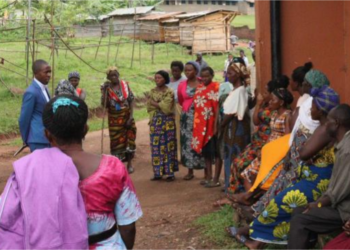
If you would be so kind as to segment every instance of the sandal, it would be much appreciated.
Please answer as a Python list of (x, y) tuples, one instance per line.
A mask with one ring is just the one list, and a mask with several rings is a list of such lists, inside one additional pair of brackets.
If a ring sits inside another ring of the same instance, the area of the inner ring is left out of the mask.
[(236, 235), (235, 238), (238, 242), (244, 245), (246, 243), (247, 239), (244, 235)]
[(194, 175), (187, 175), (182, 179), (188, 181), (193, 179), (194, 177)]
[(200, 185), (206, 186), (205, 185), (210, 181), (207, 180), (202, 180), (200, 181)]
[(162, 180), (162, 177), (154, 177), (149, 180), (153, 181), (158, 181)]
[(175, 180), (175, 176), (168, 176), (166, 179), (167, 182), (171, 182)]
[(211, 181), (206, 184), (205, 185), (206, 188), (210, 188), (217, 187), (221, 186), (221, 183), (219, 181), (215, 183), (216, 182)]
[(234, 238), (236, 238), (238, 231), (236, 227), (232, 226), (231, 227), (227, 227), (226, 230), (227, 234), (231, 237)]

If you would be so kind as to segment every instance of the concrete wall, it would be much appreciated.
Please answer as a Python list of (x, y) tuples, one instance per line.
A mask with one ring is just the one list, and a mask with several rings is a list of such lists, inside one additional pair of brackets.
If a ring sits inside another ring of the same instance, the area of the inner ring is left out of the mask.
[[(350, 92), (350, 77), (349, 72), (350, 54), (350, 2), (346, 1), (281, 1), (281, 18), (282, 73), (290, 75), (294, 68), (302, 65), (308, 61), (312, 61), (315, 68), (324, 72), (331, 81), (331, 85), (337, 92), (341, 94), (342, 100), (349, 102)], [(258, 74), (259, 84), (265, 84), (271, 77), (271, 50), (270, 27), (270, 1), (256, 1), (256, 13), (257, 25), (256, 30)]]

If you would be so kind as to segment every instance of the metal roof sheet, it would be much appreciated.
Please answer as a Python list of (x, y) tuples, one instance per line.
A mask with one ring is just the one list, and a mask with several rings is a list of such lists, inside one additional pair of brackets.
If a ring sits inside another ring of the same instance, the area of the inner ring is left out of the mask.
[(184, 12), (174, 12), (168, 13), (164, 12), (164, 13), (151, 14), (141, 18), (138, 18), (138, 20), (158, 20), (163, 19), (170, 18), (183, 13)]
[(145, 14), (151, 11), (156, 7), (153, 6), (149, 6), (145, 7), (141, 7), (129, 8), (125, 8), (117, 9), (107, 14), (109, 16), (119, 16), (128, 15), (132, 15), (136, 13), (137, 14)]

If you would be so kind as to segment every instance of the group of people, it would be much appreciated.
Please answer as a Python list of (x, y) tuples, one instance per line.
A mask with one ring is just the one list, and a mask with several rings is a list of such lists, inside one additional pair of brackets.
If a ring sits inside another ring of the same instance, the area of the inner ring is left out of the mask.
[[(350, 248), (350, 183), (347, 179), (350, 142), (350, 106), (340, 103), (339, 94), (331, 88), (327, 76), (309, 63), (294, 69), (290, 78), (284, 75), (267, 83), (259, 92), (256, 88), (255, 77), (255, 64), (249, 68), (243, 52), (237, 59), (230, 55), (225, 63), (224, 83), (214, 82), (214, 71), (203, 59), (201, 54), (197, 54), (197, 60), (184, 63), (174, 60), (170, 66), (171, 75), (164, 69), (154, 74), (155, 87), (148, 93), (146, 106), (149, 117), (151, 160), (153, 171), (152, 181), (174, 181), (180, 163), (188, 169), (183, 180), (189, 181), (194, 178), (195, 170), (203, 170), (204, 178), (199, 183), (208, 189), (221, 186), (220, 178), (223, 167), (225, 196), (212, 205), (219, 207), (229, 204), (249, 226), (239, 227), (232, 226), (225, 229), (228, 235), (251, 249), (263, 248), (266, 243), (287, 245), (291, 249), (303, 249), (313, 247), (317, 242), (317, 236), (339, 230), (345, 231), (325, 246), (328, 250)], [(78, 88), (80, 77), (79, 72), (71, 72), (66, 80), (60, 81), (52, 100), (46, 88), (51, 76), (51, 68), (44, 60), (37, 60), (33, 65), (34, 80), (24, 95), (19, 123), (23, 142), (30, 147), (32, 154), (24, 157), (14, 163), (14, 171), (8, 181), (0, 200), (0, 249), (17, 248), (106, 248), (131, 249), (135, 240), (135, 222), (143, 215), (129, 174), (135, 171), (132, 162), (136, 148), (136, 126), (133, 114), (135, 97), (128, 83), (121, 78), (117, 67), (110, 67), (106, 73), (106, 81), (101, 86), (101, 105), (107, 110), (110, 141), (110, 155), (94, 155), (83, 150), (83, 140), (88, 131), (88, 108), (84, 101), (87, 92)], [(294, 98), (288, 87), (299, 96), (295, 109), (291, 108)], [(127, 161), (126, 168), (122, 162)]]

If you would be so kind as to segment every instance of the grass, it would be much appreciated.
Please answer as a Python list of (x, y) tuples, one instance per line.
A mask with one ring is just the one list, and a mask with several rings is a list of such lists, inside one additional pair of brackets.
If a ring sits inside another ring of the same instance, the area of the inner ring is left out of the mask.
[(255, 21), (255, 15), (239, 15), (235, 17), (235, 18), (231, 24), (232, 26), (236, 27), (240, 27), (247, 26), (251, 29), (255, 29), (256, 26)]
[[(168, 69), (172, 60), (180, 60), (184, 62), (194, 59), (194, 57), (188, 54), (187, 50), (178, 45), (160, 43), (154, 45), (154, 64), (151, 59), (152, 45), (142, 42), (135, 43), (135, 47), (133, 67), (131, 69), (132, 48), (132, 44), (128, 38), (122, 38), (123, 44), (120, 44), (117, 61), (114, 60), (117, 50), (116, 46), (110, 46), (110, 59), (108, 64), (107, 61), (108, 47), (101, 47), (95, 60), (96, 48), (86, 48), (83, 50), (74, 50), (81, 57), (99, 71), (92, 69), (81, 61), (71, 52), (66, 53), (66, 50), (59, 50), (59, 55), (55, 57), (54, 82), (49, 84), (50, 94), (60, 79), (65, 79), (70, 71), (79, 71), (81, 75), (80, 87), (84, 88), (88, 93), (86, 101), (90, 109), (98, 108), (100, 104), (100, 94), (99, 85), (105, 81), (105, 71), (109, 65), (114, 65), (118, 67), (121, 74), (121, 78), (129, 82), (131, 88), (137, 97), (144, 97), (144, 93), (154, 87), (153, 77), (156, 72), (161, 69)], [(11, 89), (15, 89), (17, 93), (14, 97), (0, 82), (0, 134), (14, 133), (18, 133), (18, 119), (22, 101), (22, 97), (21, 93), (26, 89), (26, 82), (24, 77), (4, 69), (3, 67), (13, 70), (22, 75), (26, 75), (25, 48), (25, 43), (1, 43), (1, 57), (20, 67), (16, 67), (5, 61), (5, 65), (0, 65), (0, 77)], [(219, 55), (204, 55), (204, 58), (215, 71), (222, 71), (226, 54)], [(76, 38), (69, 41), (70, 46), (86, 46), (98, 44), (99, 38), (86, 38), (80, 39)], [(39, 45), (39, 52), (36, 58), (50, 61), (50, 50), (43, 45)], [(147, 117), (145, 110), (141, 110), (136, 114), (140, 117)], [(222, 75), (217, 74), (216, 81), (222, 81)], [(120, 37), (112, 37), (112, 42), (118, 42)], [(109, 38), (104, 38), (101, 44), (107, 44)], [(0, 41), (9, 40), (5, 36), (1, 36)], [(141, 52), (139, 55), (139, 48), (141, 48)], [(250, 51), (247, 52), (250, 58)]]

